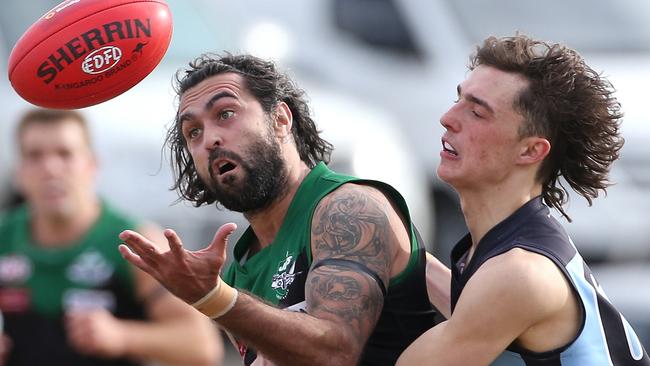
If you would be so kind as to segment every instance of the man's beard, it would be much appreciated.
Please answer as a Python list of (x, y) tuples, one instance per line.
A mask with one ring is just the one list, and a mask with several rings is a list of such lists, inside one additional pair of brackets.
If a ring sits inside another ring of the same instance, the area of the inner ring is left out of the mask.
[[(279, 144), (270, 138), (266, 140), (261, 138), (253, 142), (245, 152), (250, 161), (245, 161), (241, 156), (233, 152), (217, 148), (210, 153), (209, 160), (209, 181), (205, 182), (217, 202), (229, 210), (243, 213), (255, 211), (265, 208), (280, 196), (286, 190), (287, 175)], [(215, 178), (215, 172), (212, 167), (215, 160), (225, 158), (235, 162), (241, 171), (239, 175), (243, 180), (238, 184), (235, 176), (229, 176), (221, 183)]]

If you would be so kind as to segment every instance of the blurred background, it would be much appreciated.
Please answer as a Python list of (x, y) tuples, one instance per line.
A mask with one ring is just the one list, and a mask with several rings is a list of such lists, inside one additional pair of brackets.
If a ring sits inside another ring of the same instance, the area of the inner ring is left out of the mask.
[[(174, 33), (170, 49), (158, 68), (135, 88), (108, 102), (82, 110), (90, 120), (101, 165), (99, 188), (100, 194), (134, 216), (176, 229), (189, 247), (200, 247), (208, 243), (219, 224), (230, 221), (240, 222), (240, 234), (245, 224), (242, 216), (210, 206), (197, 209), (184, 202), (175, 203), (177, 195), (167, 189), (173, 184), (168, 160), (162, 145), (167, 127), (171, 124), (177, 103), (170, 83), (175, 72), (203, 52), (246, 52), (277, 61), (309, 94), (316, 119), (326, 138), (336, 146), (331, 166), (337, 170), (391, 183), (403, 193), (411, 208), (415, 222), (427, 241), (428, 249), (448, 264), (450, 248), (465, 232), (455, 193), (435, 176), (443, 130), (438, 120), (456, 98), (456, 86), (465, 76), (468, 57), (478, 42), (490, 35), (513, 35), (517, 30), (534, 37), (560, 42), (578, 50), (595, 70), (601, 71), (615, 86), (625, 114), (622, 130), (627, 142), (611, 174), (616, 184), (589, 209), (584, 199), (572, 195), (568, 211), (574, 223), (563, 222), (609, 296), (636, 329), (647, 350), (650, 344), (650, 110), (645, 99), (650, 81), (650, 2), (643, 0), (550, 0), (542, 1), (474, 0), (278, 0), (274, 1), (168, 0), (174, 20)], [(0, 105), (3, 111), (0, 132), (0, 211), (8, 206), (12, 200), (15, 120), (27, 108), (4, 76), (0, 78)], [(60, 1), (53, 0), (6, 0), (0, 13), (0, 72), (7, 76), (7, 59), (15, 42), (30, 24)], [(229, 347), (228, 364), (240, 364), (236, 352)]]

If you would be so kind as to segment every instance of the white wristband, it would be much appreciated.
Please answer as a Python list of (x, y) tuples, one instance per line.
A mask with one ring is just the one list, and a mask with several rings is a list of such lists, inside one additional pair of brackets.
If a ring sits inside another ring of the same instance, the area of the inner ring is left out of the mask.
[(192, 306), (210, 318), (215, 319), (222, 316), (231, 310), (235, 305), (238, 295), (238, 291), (227, 284), (219, 277), (217, 283), (213, 289), (200, 299), (192, 304)]

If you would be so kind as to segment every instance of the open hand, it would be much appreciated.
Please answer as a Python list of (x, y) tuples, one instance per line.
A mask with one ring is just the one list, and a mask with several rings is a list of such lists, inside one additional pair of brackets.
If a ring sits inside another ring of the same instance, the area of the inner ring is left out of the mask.
[(221, 226), (217, 231), (212, 241), (206, 248), (196, 251), (189, 251), (183, 248), (182, 242), (176, 233), (170, 229), (165, 229), (164, 234), (168, 241), (170, 250), (163, 252), (159, 251), (156, 245), (135, 231), (127, 230), (122, 232), (118, 237), (125, 242), (119, 246), (120, 253), (126, 260), (147, 273), (158, 281), (173, 294), (191, 305), (213, 289), (226, 258), (226, 246), (228, 238), (236, 228), (235, 223), (228, 223)]

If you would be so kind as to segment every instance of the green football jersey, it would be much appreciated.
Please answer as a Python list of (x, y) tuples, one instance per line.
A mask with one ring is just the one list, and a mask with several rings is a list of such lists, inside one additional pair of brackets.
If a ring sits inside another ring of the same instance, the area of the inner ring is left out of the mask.
[[(121, 256), (117, 248), (120, 243), (118, 235), (122, 230), (135, 228), (134, 222), (118, 213), (103, 203), (100, 217), (88, 232), (78, 241), (59, 248), (45, 248), (34, 242), (30, 230), (30, 213), (27, 207), (22, 206), (7, 214), (0, 223), (0, 308), (5, 320), (5, 331), (12, 340), (13, 344), (9, 365), (46, 364), (77, 365), (88, 364), (89, 358), (78, 355), (71, 349), (66, 340), (64, 320), (65, 311), (104, 308), (120, 318), (142, 319), (144, 315), (143, 306), (136, 300), (133, 269)], [(126, 365), (131, 363), (125, 360), (103, 360), (97, 359), (95, 365)]]
[[(253, 256), (248, 258), (248, 248), (255, 238), (254, 233), (249, 226), (234, 247), (234, 259), (223, 275), (223, 279), (232, 286), (253, 294), (271, 304), (292, 311), (305, 311), (305, 283), (312, 263), (311, 244), (311, 224), (314, 211), (321, 199), (345, 183), (365, 184), (378, 188), (398, 207), (405, 220), (411, 236), (411, 255), (407, 268), (389, 281), (383, 311), (375, 331), (368, 341), (361, 364), (366, 365), (393, 365), (405, 347), (422, 333), (434, 325), (435, 311), (430, 304), (427, 296), (424, 270), (425, 266), (423, 243), (419, 243), (405, 201), (397, 191), (385, 183), (357, 178), (332, 172), (325, 164), (320, 163), (305, 177), (288, 209), (284, 220), (272, 244), (264, 248)], [(238, 341), (241, 354), (246, 365), (251, 365), (257, 357), (255, 350)]]

